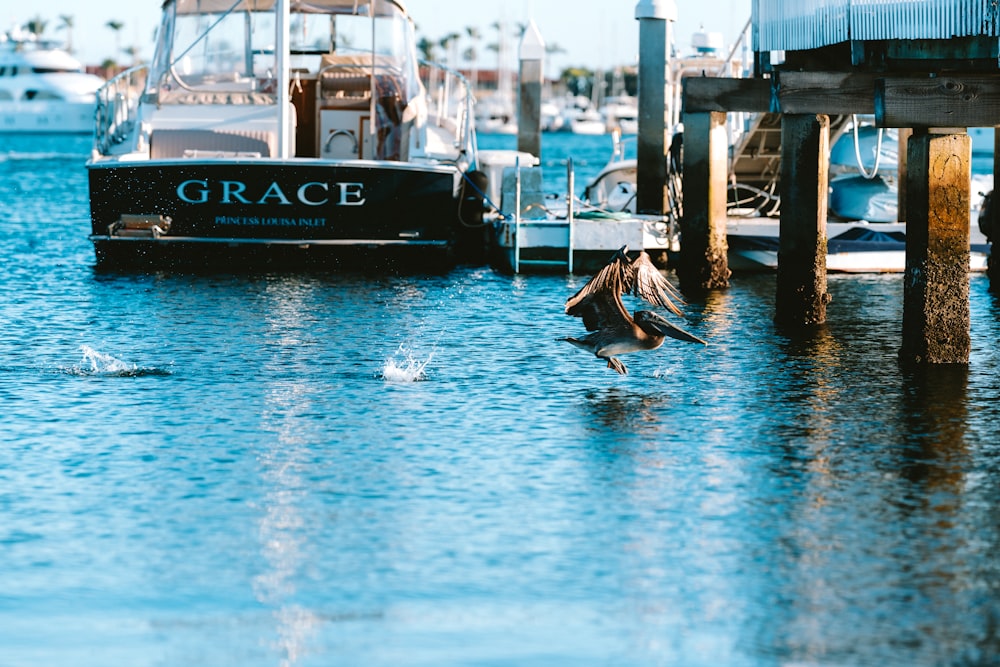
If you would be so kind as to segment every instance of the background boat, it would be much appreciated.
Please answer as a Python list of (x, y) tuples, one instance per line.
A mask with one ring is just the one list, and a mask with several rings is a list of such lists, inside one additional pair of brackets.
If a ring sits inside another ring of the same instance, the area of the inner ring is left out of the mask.
[(105, 81), (96, 75), (86, 73), (82, 65), (56, 41), (44, 39), (26, 31), (14, 30), (0, 36), (0, 133), (37, 133), (88, 134), (93, 133), (97, 91)]

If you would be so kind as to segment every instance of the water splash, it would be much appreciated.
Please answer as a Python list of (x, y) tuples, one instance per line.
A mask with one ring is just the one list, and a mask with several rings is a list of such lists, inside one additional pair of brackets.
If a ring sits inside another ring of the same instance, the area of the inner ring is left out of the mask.
[(433, 357), (433, 352), (422, 361), (414, 357), (412, 351), (402, 345), (397, 350), (394, 355), (386, 360), (381, 371), (381, 378), (390, 382), (400, 382), (404, 383), (422, 381), (426, 379), (425, 368)]
[(69, 369), (69, 373), (84, 376), (122, 377), (165, 376), (171, 374), (168, 370), (154, 367), (141, 367), (136, 364), (123, 361), (113, 356), (99, 351), (87, 345), (82, 345), (81, 350), (83, 358), (80, 366)]

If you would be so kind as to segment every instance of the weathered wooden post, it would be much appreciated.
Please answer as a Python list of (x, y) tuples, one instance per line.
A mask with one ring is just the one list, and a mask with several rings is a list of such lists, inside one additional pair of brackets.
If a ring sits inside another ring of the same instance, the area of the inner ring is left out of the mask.
[(945, 363), (968, 364), (970, 351), (970, 307), (969, 302), (971, 141), (964, 129), (936, 129), (920, 128), (914, 130), (909, 140), (907, 157), (906, 264), (904, 277), (903, 330), (900, 358), (904, 363)]
[(681, 224), (681, 243), (678, 275), (682, 288), (696, 291), (728, 287), (730, 274), (728, 267), (726, 229), (727, 211), (728, 139), (726, 128), (726, 112), (701, 112), (683, 114), (684, 132), (684, 149), (682, 183), (684, 202)]
[(994, 153), (993, 192), (990, 196), (990, 204), (987, 211), (988, 218), (987, 223), (988, 227), (986, 235), (990, 244), (990, 256), (988, 262), (988, 275), (991, 291), (1000, 293), (1000, 256), (996, 260), (992, 256), (993, 246), (998, 245), (997, 241), (1000, 237), (1000, 206), (997, 201), (1000, 195), (997, 191), (1000, 184), (1000, 128), (994, 128)]
[(787, 114), (782, 116), (781, 141), (781, 214), (780, 218), (775, 323), (787, 326), (805, 326), (824, 323), (826, 319), (826, 307), (830, 300), (827, 285), (826, 261), (827, 255), (826, 225), (828, 201), (829, 117), (823, 114)]
[(545, 44), (534, 22), (530, 21), (522, 36), (519, 52), (519, 93), (517, 150), (529, 153), (537, 157), (541, 158), (541, 101), (544, 76), (544, 64)]
[(906, 222), (906, 203), (907, 197), (906, 190), (907, 168), (907, 155), (909, 138), (912, 134), (912, 129), (908, 128), (898, 128), (897, 155), (897, 217), (900, 222)]
[(667, 209), (667, 181), (665, 139), (665, 104), (666, 62), (669, 30), (667, 25), (677, 19), (677, 9), (674, 0), (638, 0), (635, 11), (635, 17), (639, 22), (638, 119), (637, 154), (637, 181), (636, 206), (639, 213), (662, 215)]

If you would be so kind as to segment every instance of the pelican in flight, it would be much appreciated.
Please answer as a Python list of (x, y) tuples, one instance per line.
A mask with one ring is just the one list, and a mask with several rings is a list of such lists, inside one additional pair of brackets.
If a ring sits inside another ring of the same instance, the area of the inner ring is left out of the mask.
[(629, 259), (627, 245), (617, 251), (608, 264), (595, 275), (573, 296), (566, 301), (565, 312), (569, 315), (582, 318), (587, 331), (593, 332), (581, 338), (568, 337), (559, 339), (594, 353), (598, 357), (607, 360), (608, 367), (623, 375), (627, 374), (627, 368), (615, 355), (659, 348), (667, 336), (682, 341), (708, 345), (705, 341), (675, 326), (658, 314), (648, 310), (637, 310), (630, 316), (621, 299), (622, 294), (629, 293), (654, 305), (665, 307), (678, 316), (683, 315), (673, 300), (682, 301), (676, 290), (661, 274), (644, 251), (640, 251), (635, 259)]

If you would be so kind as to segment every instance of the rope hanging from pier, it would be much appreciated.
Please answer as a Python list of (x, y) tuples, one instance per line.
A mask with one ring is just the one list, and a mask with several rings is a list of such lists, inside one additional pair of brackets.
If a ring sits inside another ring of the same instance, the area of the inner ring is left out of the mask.
[(875, 154), (875, 160), (871, 173), (867, 172), (862, 158), (860, 153), (859, 136), (859, 125), (857, 121), (857, 116), (852, 114), (854, 149), (858, 167), (860, 173), (866, 180), (870, 180), (874, 179), (878, 172), (880, 163), (884, 129), (880, 127), (877, 131), (877, 140)]

